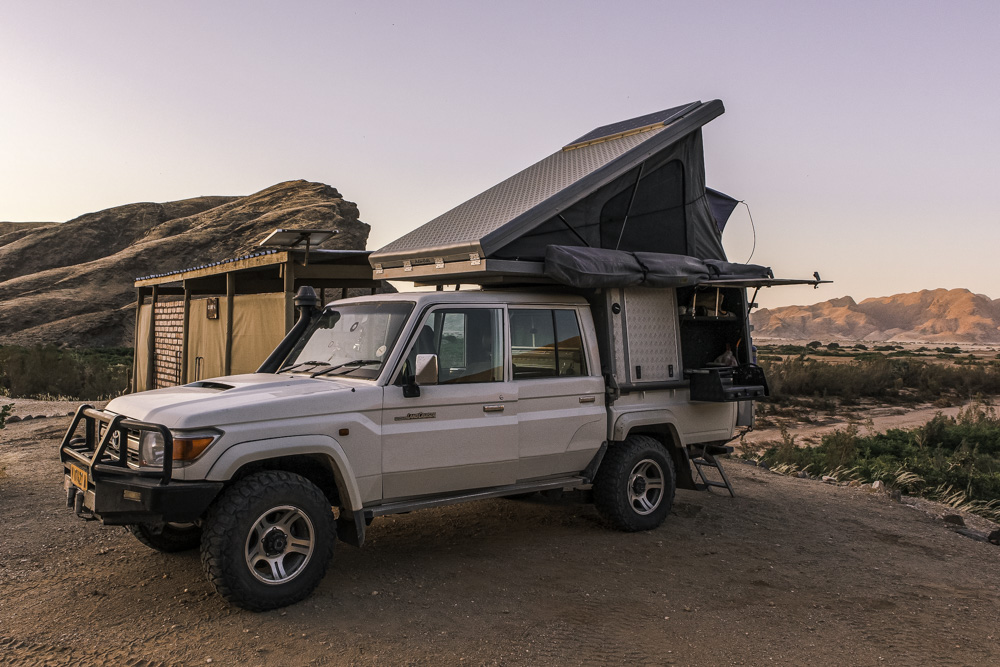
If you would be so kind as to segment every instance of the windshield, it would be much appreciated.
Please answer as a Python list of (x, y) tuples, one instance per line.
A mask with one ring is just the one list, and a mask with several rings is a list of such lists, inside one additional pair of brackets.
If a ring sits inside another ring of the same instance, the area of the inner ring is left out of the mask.
[(310, 327), (289, 354), (279, 372), (305, 373), (314, 377), (349, 374), (353, 377), (372, 379), (378, 377), (413, 307), (410, 302), (367, 302), (328, 307)]

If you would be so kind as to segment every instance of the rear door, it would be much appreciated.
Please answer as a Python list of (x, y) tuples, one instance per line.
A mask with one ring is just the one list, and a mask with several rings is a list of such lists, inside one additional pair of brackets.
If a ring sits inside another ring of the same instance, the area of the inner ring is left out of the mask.
[(588, 351), (583, 339), (577, 310), (567, 307), (511, 307), (509, 311), (512, 375), (518, 394), (519, 481), (583, 471), (606, 437), (607, 417), (604, 399), (604, 382), (597, 359), (588, 360)]
[(402, 363), (414, 363), (417, 354), (438, 354), (440, 384), (420, 387), (420, 397), (404, 398), (401, 384), (391, 384), (386, 387), (383, 414), (383, 497), (387, 499), (409, 497), (510, 484), (516, 481), (518, 456), (517, 389), (507, 378), (505, 315), (502, 306), (438, 306), (425, 314), (412, 339)]

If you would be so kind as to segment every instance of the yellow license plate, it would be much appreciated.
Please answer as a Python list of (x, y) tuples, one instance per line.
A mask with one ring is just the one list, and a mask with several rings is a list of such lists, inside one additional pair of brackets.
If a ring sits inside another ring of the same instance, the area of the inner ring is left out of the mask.
[(77, 487), (85, 491), (87, 490), (88, 484), (88, 474), (86, 470), (75, 465), (70, 464), (70, 470), (71, 482)]

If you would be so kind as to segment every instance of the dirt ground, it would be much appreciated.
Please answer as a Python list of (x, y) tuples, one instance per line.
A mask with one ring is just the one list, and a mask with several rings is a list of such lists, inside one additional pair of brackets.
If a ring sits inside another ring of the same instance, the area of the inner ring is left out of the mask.
[(79, 520), (65, 508), (56, 446), (69, 418), (53, 417), (11, 424), (0, 435), (0, 622), (0, 664), (33, 665), (108, 664), (138, 665), (465, 664), (539, 665), (612, 664), (818, 664), (979, 665), (1000, 664), (1000, 548), (949, 531), (935, 506), (894, 502), (883, 494), (777, 475), (736, 461), (726, 465), (738, 496), (679, 490), (672, 515), (658, 531), (627, 535), (606, 529), (593, 508), (573, 498), (485, 501), (376, 520), (363, 550), (338, 544), (330, 572), (311, 598), (287, 609), (257, 614), (230, 607), (210, 588), (196, 553), (168, 556), (148, 550), (122, 529)]
[[(928, 404), (922, 404), (911, 407), (889, 406), (869, 406), (861, 415), (857, 412), (832, 416), (811, 414), (812, 424), (802, 422), (786, 424), (786, 430), (801, 445), (819, 445), (822, 436), (845, 428), (850, 422), (857, 424), (862, 434), (867, 434), (871, 427), (876, 432), (883, 432), (890, 429), (912, 429), (924, 425), (939, 413), (949, 417), (956, 417), (960, 411), (968, 407), (973, 402), (969, 400), (958, 405), (944, 408)], [(781, 440), (782, 435), (779, 427), (757, 428), (745, 435), (745, 442), (756, 443)], [(1000, 405), (1000, 397), (992, 396), (987, 399), (987, 405)]]

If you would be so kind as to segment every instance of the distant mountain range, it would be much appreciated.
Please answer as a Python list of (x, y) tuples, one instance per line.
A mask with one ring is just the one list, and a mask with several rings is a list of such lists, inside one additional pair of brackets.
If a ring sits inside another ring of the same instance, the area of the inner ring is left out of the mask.
[(318, 182), (292, 181), (278, 184), (249, 196), (208, 196), (166, 203), (134, 203), (80, 216), (65, 223), (0, 223), (0, 344), (51, 344), (75, 346), (125, 346), (133, 344), (135, 277), (188, 268), (255, 252), (259, 241), (276, 228), (303, 228), (340, 229), (340, 234), (323, 244), (322, 248), (365, 249), (370, 227), (359, 220), (358, 206), (344, 199), (335, 188)]
[(934, 289), (863, 300), (859, 303), (847, 296), (807, 306), (791, 306), (755, 311), (751, 316), (755, 337), (800, 340), (857, 340), (911, 342), (1000, 343), (1000, 301), (963, 289)]

